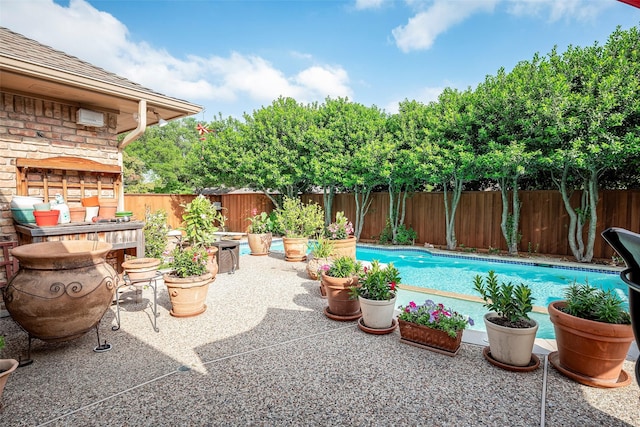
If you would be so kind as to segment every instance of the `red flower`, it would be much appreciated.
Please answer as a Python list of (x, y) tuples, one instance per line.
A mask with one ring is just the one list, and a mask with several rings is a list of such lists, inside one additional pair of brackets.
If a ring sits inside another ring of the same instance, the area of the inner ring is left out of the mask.
[(396, 289), (396, 283), (394, 282), (392, 282), (388, 285), (390, 286), (390, 290), (395, 291)]

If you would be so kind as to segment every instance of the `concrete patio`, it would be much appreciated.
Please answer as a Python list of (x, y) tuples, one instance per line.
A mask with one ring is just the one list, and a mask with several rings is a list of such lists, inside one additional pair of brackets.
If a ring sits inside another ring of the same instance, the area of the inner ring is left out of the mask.
[[(429, 425), (444, 426), (640, 426), (640, 390), (635, 380), (626, 388), (600, 389), (583, 386), (561, 375), (547, 362), (548, 343), (542, 343), (534, 349), (541, 359), (541, 368), (529, 373), (513, 373), (493, 366), (482, 357), (483, 335), (466, 331), (461, 352), (453, 358), (401, 343), (397, 331), (387, 335), (369, 335), (357, 329), (356, 322), (335, 322), (322, 314), (327, 301), (321, 298), (317, 282), (308, 279), (302, 263), (286, 263), (282, 254), (274, 253), (266, 257), (242, 256), (236, 274), (221, 273), (209, 289), (206, 312), (195, 318), (175, 318), (169, 315), (170, 304), (164, 285), (158, 287), (158, 333), (153, 331), (148, 302), (153, 300), (152, 289), (143, 289), (142, 302), (128, 301), (122, 305), (120, 331), (110, 330), (115, 323), (115, 305), (108, 310), (99, 327), (101, 338), (114, 346), (110, 352), (95, 353), (96, 333), (90, 332), (76, 340), (56, 344), (33, 340), (31, 356), (34, 364), (20, 368), (10, 377), (2, 399), (0, 426), (50, 426), (229, 425), (344, 425), (371, 426)], [(0, 318), (0, 331), (8, 342), (0, 356), (16, 358), (27, 353), (27, 336), (11, 318)], [(629, 358), (624, 369), (632, 376), (634, 363)]]

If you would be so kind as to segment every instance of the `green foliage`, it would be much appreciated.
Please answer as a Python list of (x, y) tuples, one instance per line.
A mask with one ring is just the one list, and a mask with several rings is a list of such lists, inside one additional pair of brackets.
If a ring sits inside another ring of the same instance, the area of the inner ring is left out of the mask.
[(172, 253), (173, 257), (172, 267), (176, 276), (182, 278), (194, 276), (199, 276), (207, 273), (207, 268), (208, 256), (206, 248), (199, 246), (186, 246), (178, 245)]
[(392, 231), (390, 219), (387, 217), (385, 226), (384, 228), (380, 234), (379, 239), (379, 243), (382, 244), (391, 244), (393, 240), (393, 231)]
[(0, 350), (2, 350), (5, 346), (5, 340), (4, 336), (0, 335)]
[(398, 228), (396, 238), (396, 244), (401, 245), (413, 245), (417, 238), (417, 234), (411, 227), (407, 228), (402, 223)]
[(293, 238), (310, 238), (317, 235), (321, 232), (324, 225), (324, 213), (322, 208), (316, 203), (312, 203), (304, 204), (299, 198), (292, 198), (285, 196), (281, 207), (276, 210), (276, 213), (279, 226), (286, 237)]
[(358, 287), (350, 287), (350, 294), (353, 299), (359, 296), (367, 299), (380, 301), (389, 300), (395, 297), (396, 293), (396, 286), (401, 283), (401, 279), (399, 271), (390, 263), (383, 269), (378, 260), (373, 260), (370, 267), (364, 267), (362, 272), (359, 274)]
[(145, 209), (145, 225), (143, 230), (145, 241), (145, 256), (152, 258), (162, 259), (168, 240), (168, 235), (169, 227), (167, 223), (167, 212), (164, 210), (159, 210), (152, 213), (148, 205)]
[(326, 258), (330, 257), (334, 249), (334, 245), (332, 241), (324, 237), (320, 236), (316, 241), (310, 241), (308, 245), (311, 255), (315, 258)]
[(497, 276), (492, 269), (488, 274), (486, 281), (478, 274), (474, 279), (474, 290), (480, 294), (484, 301), (483, 305), (491, 311), (495, 312), (501, 317), (507, 319), (510, 323), (515, 324), (523, 320), (529, 320), (528, 314), (533, 310), (532, 302), (534, 300), (530, 289), (526, 284), (521, 284), (514, 286), (511, 282), (507, 283), (503, 282), (499, 284)]
[(192, 245), (210, 247), (216, 238), (214, 233), (218, 231), (218, 225), (223, 224), (225, 220), (224, 216), (219, 212), (208, 198), (201, 194), (185, 205), (180, 205), (184, 208), (183, 221), (183, 225), (187, 241)]
[(273, 232), (274, 228), (274, 220), (271, 215), (264, 212), (259, 213), (247, 219), (251, 222), (248, 228), (247, 227), (247, 232), (250, 233), (261, 234)]
[(334, 259), (325, 274), (331, 277), (342, 278), (347, 278), (357, 276), (362, 270), (362, 264), (350, 257), (346, 256)]
[(566, 305), (564, 311), (574, 316), (595, 321), (614, 324), (631, 324), (631, 319), (629, 314), (623, 307), (623, 301), (610, 289), (606, 291), (592, 286), (587, 283), (583, 284), (574, 283), (567, 288), (565, 295)]

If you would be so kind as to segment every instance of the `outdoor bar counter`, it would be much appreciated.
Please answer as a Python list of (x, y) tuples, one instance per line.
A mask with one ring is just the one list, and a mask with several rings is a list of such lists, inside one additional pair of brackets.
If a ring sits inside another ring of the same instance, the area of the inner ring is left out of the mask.
[(55, 226), (40, 227), (33, 224), (15, 224), (15, 228), (18, 234), (18, 244), (23, 245), (31, 243), (66, 240), (94, 240), (112, 243), (112, 251), (118, 252), (118, 261), (117, 265), (119, 268), (125, 251), (129, 253), (134, 250), (131, 254), (139, 258), (144, 257), (144, 235), (143, 231), (144, 221), (130, 221), (128, 222), (103, 222), (93, 223), (85, 222), (81, 223), (59, 224)]

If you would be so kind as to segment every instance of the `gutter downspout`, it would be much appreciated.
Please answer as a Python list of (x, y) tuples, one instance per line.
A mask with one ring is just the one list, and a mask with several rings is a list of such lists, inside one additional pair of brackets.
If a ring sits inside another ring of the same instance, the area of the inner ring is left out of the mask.
[[(142, 135), (146, 129), (147, 115), (147, 101), (142, 99), (138, 102), (138, 124), (136, 128), (126, 136), (118, 146), (118, 164), (122, 171), (123, 169), (123, 158), (122, 151), (129, 143), (134, 141)], [(118, 211), (124, 211), (124, 182), (120, 187), (118, 197)]]

